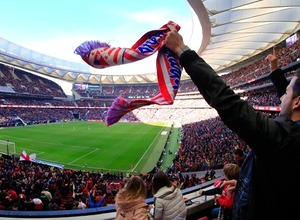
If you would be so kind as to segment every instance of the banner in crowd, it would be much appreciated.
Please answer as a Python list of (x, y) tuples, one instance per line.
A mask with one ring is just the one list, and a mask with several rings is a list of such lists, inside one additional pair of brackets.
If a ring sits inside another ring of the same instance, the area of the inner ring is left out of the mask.
[(23, 150), (20, 156), (19, 161), (23, 161), (32, 162), (45, 165), (52, 167), (56, 167), (61, 169), (65, 166), (64, 165), (50, 162), (40, 160), (36, 160), (36, 155), (35, 153), (28, 155), (25, 150)]

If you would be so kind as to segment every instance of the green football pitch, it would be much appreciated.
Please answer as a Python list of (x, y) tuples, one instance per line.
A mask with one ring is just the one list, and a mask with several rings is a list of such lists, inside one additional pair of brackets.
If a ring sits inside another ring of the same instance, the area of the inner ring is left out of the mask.
[[(169, 137), (172, 126), (168, 123), (130, 123), (120, 122), (108, 127), (103, 123), (98, 122), (74, 121), (76, 122), (65, 122), (36, 125), (20, 127), (0, 128), (0, 140), (14, 142), (16, 147), (16, 155), (20, 155), (23, 150), (28, 154), (36, 153), (36, 159), (53, 163), (64, 165), (65, 168), (80, 170), (87, 170), (97, 172), (107, 171), (114, 172), (138, 172), (144, 173), (149, 172), (153, 169), (160, 157), (163, 149), (169, 142)], [(5, 145), (0, 147), (5, 149)]]

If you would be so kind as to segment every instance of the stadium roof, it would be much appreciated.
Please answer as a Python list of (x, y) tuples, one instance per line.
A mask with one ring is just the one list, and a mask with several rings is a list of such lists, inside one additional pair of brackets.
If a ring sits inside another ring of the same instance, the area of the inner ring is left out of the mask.
[[(200, 48), (193, 48), (219, 73), (268, 49), (281, 42), (300, 29), (299, 17), (300, 11), (300, 0), (237, 0), (233, 1), (217, 0), (187, 0), (198, 17), (201, 25), (203, 34)], [(93, 73), (88, 65), (63, 60), (42, 54), (12, 43), (4, 39), (0, 38), (0, 62), (20, 68), (39, 73), (48, 76), (75, 83), (116, 84), (124, 84), (153, 83), (157, 82), (156, 73), (147, 73), (131, 75), (102, 75)], [(189, 79), (187, 74), (183, 72), (182, 80)]]

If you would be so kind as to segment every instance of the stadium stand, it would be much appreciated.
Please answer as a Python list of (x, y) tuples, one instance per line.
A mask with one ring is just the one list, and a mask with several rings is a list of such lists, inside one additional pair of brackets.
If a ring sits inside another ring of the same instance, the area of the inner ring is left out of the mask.
[[(21, 163), (15, 158), (6, 158), (5, 156), (0, 159), (1, 188), (0, 201), (0, 215), (2, 219), (29, 216), (36, 218), (62, 217), (66, 219), (114, 219), (114, 196), (119, 188), (126, 183), (125, 173), (104, 173), (100, 174), (71, 170), (50, 169), (50, 166)], [(172, 165), (167, 170), (170, 176), (181, 186), (186, 199), (189, 203), (189, 216), (194, 219), (206, 215), (213, 202), (212, 198), (199, 197), (194, 193), (201, 188), (211, 187), (214, 181), (223, 176), (219, 173), (212, 178), (207, 171), (214, 170), (219, 171), (227, 162), (233, 162), (233, 151), (236, 146), (247, 152), (247, 145), (242, 141), (222, 123), (216, 112), (208, 106), (190, 80), (183, 80), (179, 92), (172, 106), (151, 106), (135, 110), (127, 115), (121, 120), (134, 121), (171, 121), (180, 120), (182, 128), (181, 144)], [(1, 63), (0, 68), (0, 127), (30, 125), (44, 123), (73, 120), (76, 114), (80, 115), (82, 120), (104, 120), (106, 111), (116, 97), (121, 95), (127, 98), (150, 97), (158, 91), (157, 84), (126, 84), (122, 85), (108, 84), (104, 85), (100, 88), (87, 89), (75, 84), (73, 89), (74, 97), (68, 98), (58, 84), (33, 74), (23, 69)], [(248, 100), (259, 110), (273, 117), (278, 113), (278, 100), (267, 76), (270, 71), (267, 63), (264, 59), (270, 48), (261, 53), (232, 67), (232, 71), (222, 77), (235, 91)], [(300, 68), (300, 40), (287, 47), (284, 40), (276, 45), (281, 68), (285, 71), (287, 76), (292, 75), (294, 70)], [(97, 192), (94, 197), (106, 195), (104, 206), (99, 208), (78, 209), (78, 203), (82, 201), (86, 202), (86, 191), (91, 189), (90, 181), (97, 184)], [(149, 189), (147, 203), (152, 203), (150, 182), (152, 174), (142, 176)], [(49, 202), (57, 204), (57, 212), (49, 211)], [(43, 191), (51, 192), (52, 199), (47, 200)], [(68, 176), (73, 176), (77, 182), (71, 182)], [(38, 211), (39, 199), (43, 204)], [(12, 212), (16, 209), (20, 212)]]

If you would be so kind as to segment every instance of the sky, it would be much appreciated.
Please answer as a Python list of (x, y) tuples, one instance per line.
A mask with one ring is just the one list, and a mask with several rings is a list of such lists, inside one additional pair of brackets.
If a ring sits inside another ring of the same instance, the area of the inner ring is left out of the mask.
[[(1, 28), (0, 37), (11, 42), (35, 51), (62, 59), (85, 64), (79, 55), (74, 54), (74, 49), (86, 40), (98, 40), (103, 42), (107, 42), (113, 47), (124, 47), (129, 48), (146, 32), (159, 28), (171, 20), (175, 22), (181, 26), (180, 33), (183, 37), (186, 44), (197, 49), (200, 47), (201, 41), (199, 23), (195, 14), (186, 0), (153, 0), (149, 1), (137, 0), (91, 0), (87, 1), (77, 0), (16, 0), (12, 1), (1, 1), (0, 26)], [(132, 64), (123, 65), (102, 69), (98, 69), (90, 68), (94, 73), (101, 74), (135, 74), (155, 72), (155, 55)], [(51, 79), (60, 84), (67, 94), (71, 94), (71, 87), (70, 83), (66, 83)]]

